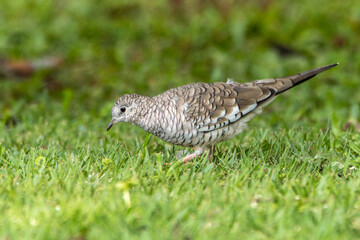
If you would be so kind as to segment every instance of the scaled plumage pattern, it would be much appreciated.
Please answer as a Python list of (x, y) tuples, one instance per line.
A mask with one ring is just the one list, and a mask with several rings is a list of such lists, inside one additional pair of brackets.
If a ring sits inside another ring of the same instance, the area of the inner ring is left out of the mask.
[(241, 133), (246, 127), (249, 120), (261, 113), (262, 108), (271, 102), (280, 94), (306, 81), (320, 73), (338, 65), (337, 63), (286, 77), (258, 80), (247, 83), (237, 83), (230, 79), (226, 83), (222, 82), (212, 83), (198, 83), (190, 84), (171, 89), (154, 97), (150, 97), (133, 94), (125, 95), (119, 98), (115, 103), (112, 109), (112, 119), (107, 129), (108, 131), (116, 122), (128, 122), (136, 125), (142, 128), (146, 131), (169, 143), (186, 147), (195, 147), (195, 152), (183, 158), (184, 163), (207, 151), (209, 160), (213, 154), (214, 145), (219, 142), (229, 139)]

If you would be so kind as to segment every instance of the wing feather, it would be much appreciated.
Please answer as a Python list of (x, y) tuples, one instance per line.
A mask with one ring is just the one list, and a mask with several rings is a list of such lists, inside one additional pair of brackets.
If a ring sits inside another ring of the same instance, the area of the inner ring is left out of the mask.
[(197, 90), (196, 88), (191, 98), (187, 102), (188, 106), (186, 112), (184, 112), (186, 121), (194, 122), (197, 127), (198, 131), (207, 132), (215, 130), (236, 122), (246, 115), (253, 111), (268, 99), (272, 98), (273, 95), (271, 91), (265, 87), (251, 86), (246, 86), (233, 82), (231, 84), (225, 83), (201, 84)]

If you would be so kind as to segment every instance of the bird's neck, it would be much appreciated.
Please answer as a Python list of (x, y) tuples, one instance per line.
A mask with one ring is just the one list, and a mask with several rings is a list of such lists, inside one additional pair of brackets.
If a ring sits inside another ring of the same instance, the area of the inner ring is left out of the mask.
[(162, 128), (163, 127), (162, 120), (163, 119), (166, 107), (166, 103), (162, 100), (155, 97), (146, 97), (142, 96), (141, 95), (142, 99), (139, 103), (137, 110), (136, 117), (132, 119), (134, 124), (142, 128), (146, 131), (151, 133), (157, 136), (164, 131)]
[(142, 128), (146, 131), (148, 131), (148, 128), (151, 128), (152, 119), (154, 118), (154, 112), (156, 112), (157, 108), (156, 103), (153, 99), (153, 98), (145, 96), (138, 96), (137, 103), (136, 111), (132, 118), (132, 123)]

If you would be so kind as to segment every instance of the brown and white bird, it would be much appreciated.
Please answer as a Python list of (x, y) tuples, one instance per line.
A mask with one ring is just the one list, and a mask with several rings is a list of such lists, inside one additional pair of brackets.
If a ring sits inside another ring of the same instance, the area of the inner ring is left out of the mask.
[(124, 95), (117, 100), (112, 109), (112, 119), (106, 130), (109, 130), (116, 122), (128, 122), (136, 125), (142, 128), (146, 131), (169, 143), (186, 147), (194, 147), (195, 151), (182, 159), (184, 163), (207, 152), (209, 160), (214, 153), (214, 145), (219, 142), (232, 138), (243, 131), (246, 127), (249, 120), (261, 113), (263, 107), (270, 103), (280, 94), (306, 81), (320, 73), (338, 65), (337, 63), (286, 77), (258, 80), (247, 83), (237, 83), (230, 79), (226, 82), (208, 83), (198, 83), (190, 84), (171, 89), (159, 95), (152, 97), (143, 96), (135, 94)]

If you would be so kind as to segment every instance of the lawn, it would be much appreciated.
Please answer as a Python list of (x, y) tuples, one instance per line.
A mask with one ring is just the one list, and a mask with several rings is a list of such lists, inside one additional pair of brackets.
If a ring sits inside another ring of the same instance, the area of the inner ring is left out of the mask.
[[(3, 0), (0, 9), (0, 240), (23, 239), (334, 239), (358, 239), (360, 235), (360, 128), (359, 122), (360, 84), (360, 2), (335, 0), (277, 1), (266, 0), (240, 1), (225, 0), (199, 1), (166, 0), (159, 1), (75, 0), (52, 1), (34, 0)], [(265, 78), (286, 76), (336, 62), (340, 65), (283, 94), (267, 107), (260, 116), (252, 120), (247, 131), (231, 140), (218, 144), (213, 163), (209, 164), (206, 158), (199, 158), (189, 164), (178, 164), (176, 154), (186, 149), (170, 145), (129, 124), (118, 124), (107, 133), (106, 128), (111, 118), (111, 107), (116, 99), (127, 92), (153, 96), (171, 88), (190, 83), (225, 81), (229, 77), (241, 82)]]

